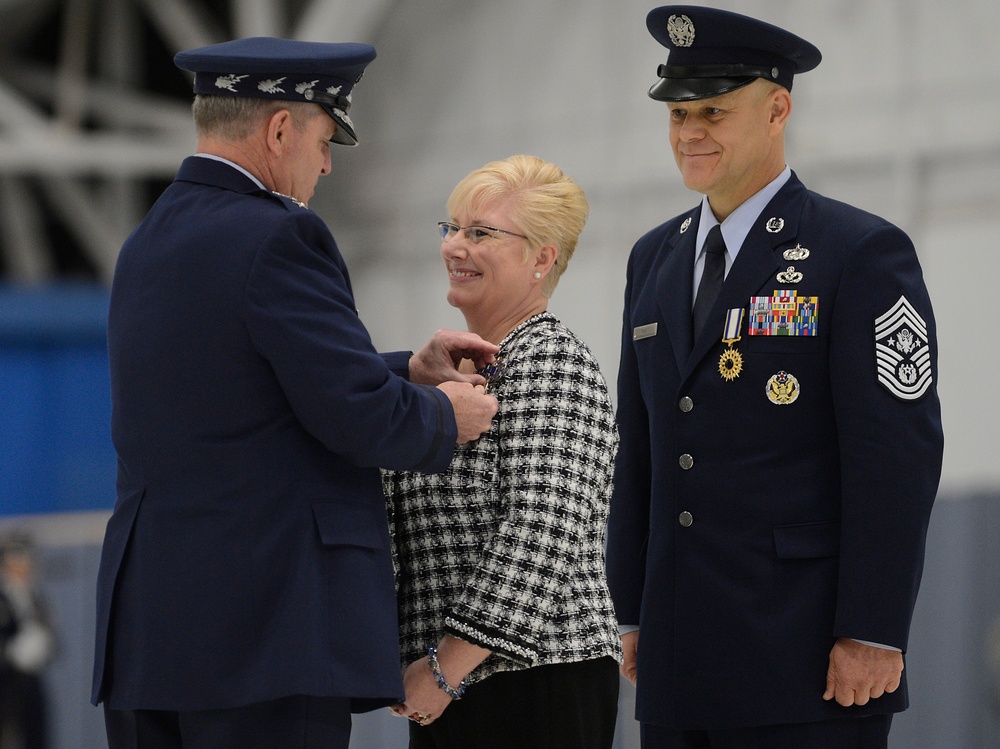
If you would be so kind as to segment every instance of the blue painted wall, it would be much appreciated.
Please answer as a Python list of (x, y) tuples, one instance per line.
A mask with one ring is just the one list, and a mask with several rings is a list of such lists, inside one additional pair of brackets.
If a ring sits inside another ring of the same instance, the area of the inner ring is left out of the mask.
[(110, 395), (106, 344), (107, 290), (95, 285), (60, 285), (40, 287), (0, 286), (0, 516), (110, 508), (114, 501), (115, 458), (110, 438)]

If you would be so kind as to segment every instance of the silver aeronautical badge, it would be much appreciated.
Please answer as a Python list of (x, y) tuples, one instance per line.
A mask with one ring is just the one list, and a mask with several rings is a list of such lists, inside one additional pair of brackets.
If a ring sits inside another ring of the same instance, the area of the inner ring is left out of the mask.
[(875, 349), (877, 368), (877, 380), (891, 393), (902, 400), (914, 400), (921, 397), (931, 385), (933, 380), (927, 324), (905, 297), (901, 296), (897, 302), (884, 314), (875, 320)]
[(692, 219), (689, 217), (684, 220), (684, 221), (680, 227), (680, 233), (682, 234), (686, 232), (692, 223)]
[(810, 250), (801, 246), (798, 242), (794, 248), (786, 249), (783, 253), (783, 258), (787, 261), (798, 261), (806, 259), (810, 256)]
[(794, 266), (789, 266), (786, 271), (780, 272), (776, 275), (776, 280), (782, 284), (797, 284), (803, 280), (803, 273), (796, 271)]
[(776, 405), (788, 405), (794, 402), (798, 397), (800, 393), (800, 389), (798, 381), (794, 376), (784, 371), (780, 371), (768, 380), (766, 387), (766, 393), (769, 400)]
[(770, 233), (779, 233), (783, 228), (785, 223), (783, 218), (773, 217), (767, 221), (765, 228)]
[(691, 47), (695, 38), (695, 28), (693, 23), (689, 17), (685, 15), (671, 15), (668, 20), (667, 25), (668, 34), (672, 42), (678, 47)]

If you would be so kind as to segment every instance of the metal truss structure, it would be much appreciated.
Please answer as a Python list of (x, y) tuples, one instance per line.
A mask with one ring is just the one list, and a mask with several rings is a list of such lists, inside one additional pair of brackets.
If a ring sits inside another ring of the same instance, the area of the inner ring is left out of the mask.
[(190, 82), (171, 62), (176, 51), (245, 36), (278, 36), (323, 41), (365, 40), (377, 29), (393, 0), (0, 0), (0, 278), (29, 284), (68, 276), (109, 283), (119, 247), (195, 144), (190, 115)]

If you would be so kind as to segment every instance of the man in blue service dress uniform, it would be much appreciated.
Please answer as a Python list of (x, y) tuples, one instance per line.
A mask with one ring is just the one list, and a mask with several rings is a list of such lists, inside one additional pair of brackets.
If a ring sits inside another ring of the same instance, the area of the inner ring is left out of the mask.
[(701, 205), (653, 229), (636, 242), (628, 264), (618, 396), (621, 439), (609, 529), (609, 579), (627, 655), (623, 673), (637, 683), (637, 711), (645, 749), (668, 747), (815, 749), (886, 747), (891, 715), (908, 706), (902, 660), (921, 573), (928, 521), (940, 474), (942, 451), (934, 318), (914, 248), (902, 230), (875, 216), (808, 191), (786, 164), (782, 139), (791, 109), (792, 78), (820, 64), (816, 47), (781, 29), (735, 13), (690, 6), (667, 6), (648, 14), (648, 30), (671, 51), (648, 95), (668, 103), (671, 145), (686, 186), (704, 195)]
[(357, 138), (348, 112), (353, 87), (376, 52), (368, 45), (313, 43), (255, 37), (179, 53), (176, 64), (194, 73), (198, 154), (184, 161), (177, 176), (121, 250), (108, 312), (114, 442), (118, 456), (117, 503), (107, 528), (98, 581), (98, 613), (93, 700), (104, 703), (110, 748), (278, 749), (348, 747), (351, 712), (397, 703), (402, 697), (392, 570), (379, 467), (434, 472), (448, 467), (455, 444), (476, 438), (488, 427), (497, 405), (472, 376), (459, 376), (454, 361), (467, 356), (483, 366), (497, 349), (472, 335), (441, 331), (418, 353), (377, 354), (358, 317), (344, 260), (323, 221), (306, 206), (320, 175), (331, 172), (329, 142), (353, 145)]

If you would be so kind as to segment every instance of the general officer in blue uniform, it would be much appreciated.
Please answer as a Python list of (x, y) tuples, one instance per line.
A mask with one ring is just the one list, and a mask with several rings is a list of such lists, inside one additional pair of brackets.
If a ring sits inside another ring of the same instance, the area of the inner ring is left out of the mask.
[(379, 467), (435, 472), (448, 467), (455, 444), (476, 438), (488, 428), (497, 405), (472, 376), (460, 376), (454, 364), (463, 357), (486, 363), (496, 348), (468, 334), (441, 332), (418, 353), (377, 354), (356, 312), (347, 267), (326, 225), (307, 205), (319, 176), (331, 172), (329, 142), (352, 145), (358, 140), (349, 113), (352, 89), (376, 51), (368, 45), (312, 43), (255, 37), (178, 54), (176, 64), (194, 74), (198, 153), (184, 161), (177, 176), (122, 248), (113, 283), (109, 316), (113, 438), (118, 457), (117, 503), (107, 528), (99, 574), (93, 701), (104, 703), (110, 748), (273, 749), (348, 747), (351, 712), (397, 703), (402, 697), (392, 570)]
[(819, 65), (820, 53), (813, 45), (787, 31), (738, 14), (692, 6), (655, 8), (647, 17), (648, 30), (671, 51), (648, 95), (668, 105), (671, 146), (686, 187), (703, 194), (702, 203), (638, 239), (629, 257), (618, 392), (621, 441), (609, 527), (608, 576), (627, 654), (623, 672), (637, 683), (637, 709), (645, 749), (668, 747), (831, 749), (885, 747), (891, 716), (908, 705), (902, 661), (922, 568), (926, 529), (940, 474), (942, 451), (934, 317), (913, 245), (902, 231), (881, 218), (809, 191), (785, 163), (784, 135), (792, 109), (792, 78)]

